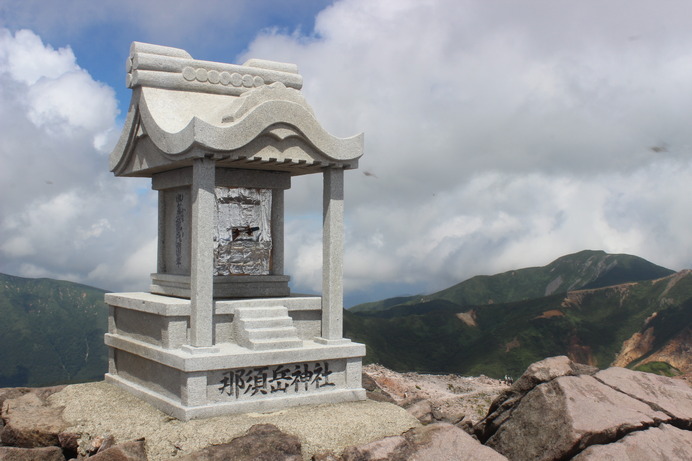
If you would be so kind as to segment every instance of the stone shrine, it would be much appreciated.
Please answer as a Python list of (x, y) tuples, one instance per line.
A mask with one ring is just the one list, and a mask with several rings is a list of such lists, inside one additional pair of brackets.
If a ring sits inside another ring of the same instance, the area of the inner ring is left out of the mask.
[[(124, 129), (110, 159), (110, 168), (116, 176), (151, 178), (152, 188), (158, 192), (158, 271), (151, 275), (150, 293), (109, 293), (104, 297), (109, 307), (109, 330), (104, 339), (109, 350), (109, 369), (106, 380), (122, 387), (180, 420), (246, 412), (273, 411), (290, 406), (366, 399), (361, 383), (361, 362), (366, 347), (342, 337), (343, 178), (345, 170), (357, 168), (363, 149), (363, 135), (342, 139), (325, 132), (301, 94), (302, 78), (294, 64), (252, 59), (241, 65), (194, 60), (185, 50), (133, 42), (127, 64), (127, 86), (134, 91)], [(323, 174), (323, 245), (322, 296), (291, 296), (284, 268), (284, 191), (290, 188), (293, 175)]]

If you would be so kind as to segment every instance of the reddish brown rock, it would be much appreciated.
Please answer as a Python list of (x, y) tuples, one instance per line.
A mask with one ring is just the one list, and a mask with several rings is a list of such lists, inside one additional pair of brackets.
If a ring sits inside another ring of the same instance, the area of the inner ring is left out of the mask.
[(174, 461), (302, 461), (301, 441), (296, 437), (283, 432), (275, 426), (270, 424), (259, 424), (253, 426), (242, 436), (234, 439), (226, 444), (214, 445), (184, 456), (176, 457)]
[(564, 376), (538, 386), (525, 395), (511, 413), (511, 417), (499, 427), (486, 444), (514, 461), (532, 461), (566, 459), (593, 444), (605, 443), (615, 440), (620, 436), (634, 430), (642, 429), (670, 418), (664, 413), (653, 409), (648, 405), (613, 389), (605, 385), (590, 375)]
[(429, 460), (444, 461), (458, 461), (465, 460), (486, 461), (507, 461), (505, 457), (491, 449), (482, 445), (464, 431), (448, 423), (436, 423), (412, 429), (400, 436), (390, 437), (361, 446), (347, 448), (342, 455), (342, 461), (425, 461)]
[(90, 461), (147, 461), (146, 447), (144, 438), (132, 441), (118, 444), (99, 452), (96, 454), (87, 458)]
[(61, 449), (57, 447), (27, 448), (7, 447), (0, 447), (0, 461), (65, 461), (65, 458)]
[(650, 428), (646, 430), (629, 434), (617, 442), (605, 445), (592, 445), (571, 460), (573, 461), (601, 461), (606, 460), (629, 461), (689, 461), (692, 457), (692, 432), (680, 429), (664, 424), (659, 427)]
[(5, 400), (2, 409), (2, 418), (5, 422), (5, 426), (0, 433), (0, 439), (4, 445), (26, 448), (53, 446), (59, 446), (59, 435), (68, 425), (62, 418), (63, 407), (48, 407), (40, 393), (30, 392), (24, 394), (19, 397)]
[(396, 402), (389, 393), (384, 390), (377, 382), (374, 378), (369, 375), (365, 370), (362, 374), (362, 385), (366, 392), (367, 398), (372, 400), (396, 404)]

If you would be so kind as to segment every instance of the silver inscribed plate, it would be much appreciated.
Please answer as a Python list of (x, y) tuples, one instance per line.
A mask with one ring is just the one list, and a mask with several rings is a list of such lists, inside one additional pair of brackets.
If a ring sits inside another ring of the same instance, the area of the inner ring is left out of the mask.
[(260, 189), (215, 187), (216, 201), (214, 247), (215, 266), (213, 275), (270, 275), (270, 267), (272, 243), (271, 236), (271, 189)]

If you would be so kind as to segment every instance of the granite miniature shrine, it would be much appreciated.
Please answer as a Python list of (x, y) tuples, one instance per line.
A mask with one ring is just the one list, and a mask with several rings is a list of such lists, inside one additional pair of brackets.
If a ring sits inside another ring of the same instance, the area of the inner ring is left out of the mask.
[[(357, 168), (363, 149), (363, 135), (338, 139), (324, 130), (301, 94), (302, 78), (294, 64), (252, 59), (240, 65), (194, 60), (185, 50), (133, 42), (127, 62), (127, 86), (132, 89), (132, 99), (122, 135), (110, 158), (110, 170), (117, 176), (151, 178), (152, 188), (158, 192), (158, 245), (157, 272), (151, 275), (150, 293), (109, 293), (104, 297), (109, 307), (109, 329), (104, 339), (109, 351), (109, 369), (105, 380), (122, 387), (170, 415), (182, 420), (236, 413), (280, 410), (289, 406), (363, 400), (366, 394), (361, 384), (361, 362), (366, 347), (343, 338), (343, 207), (344, 171)], [(284, 271), (284, 195), (295, 175), (323, 174), (323, 279), (321, 296), (298, 296), (290, 294), (289, 277)]]

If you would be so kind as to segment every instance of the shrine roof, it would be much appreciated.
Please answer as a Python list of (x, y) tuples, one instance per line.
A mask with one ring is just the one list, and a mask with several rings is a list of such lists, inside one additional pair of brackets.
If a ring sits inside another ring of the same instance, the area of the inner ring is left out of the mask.
[(356, 168), (363, 151), (363, 134), (347, 138), (335, 138), (321, 126), (301, 93), (302, 77), (294, 64), (252, 59), (240, 65), (195, 60), (183, 49), (133, 42), (127, 64), (127, 84), (133, 91), (127, 118), (119, 141), (110, 156), (110, 168), (118, 176), (150, 176), (155, 173), (191, 165), (194, 158), (213, 157), (219, 166), (286, 171), (294, 175), (320, 172), (324, 167)]

